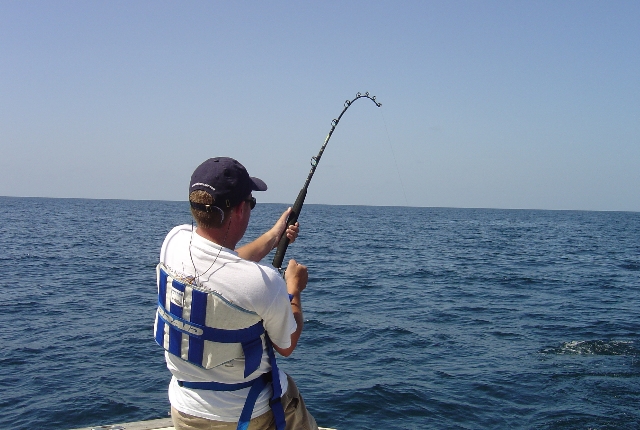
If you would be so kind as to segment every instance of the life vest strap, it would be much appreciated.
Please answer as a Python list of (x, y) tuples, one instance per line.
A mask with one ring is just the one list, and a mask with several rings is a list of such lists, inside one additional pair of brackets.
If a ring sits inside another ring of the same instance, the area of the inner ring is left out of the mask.
[(262, 391), (272, 380), (270, 373), (266, 373), (256, 380), (249, 392), (239, 419), (237, 430), (247, 430), (255, 404), (259, 395)]
[(286, 424), (283, 405), (281, 401), (282, 393), (279, 376), (279, 371), (277, 366), (275, 354), (270, 340), (266, 334), (267, 350), (272, 368), (271, 372), (266, 373), (255, 379), (247, 382), (232, 384), (227, 384), (215, 382), (200, 382), (178, 381), (178, 386), (194, 389), (218, 391), (234, 391), (244, 388), (251, 387), (248, 394), (239, 419), (237, 430), (247, 430), (255, 404), (259, 395), (266, 386), (271, 383), (273, 390), (273, 396), (268, 401), (274, 417), (277, 430), (285, 430)]
[[(164, 322), (170, 326), (170, 337), (169, 352), (179, 357), (181, 345), (177, 339), (181, 339), (181, 332), (191, 337), (191, 343), (198, 342), (202, 344), (205, 340), (222, 343), (240, 343), (245, 357), (244, 377), (247, 377), (259, 368), (262, 357), (262, 340), (260, 336), (265, 332), (262, 321), (246, 328), (233, 330), (217, 329), (198, 324), (188, 321), (166, 309), (159, 300), (157, 312), (158, 317)], [(190, 354), (196, 357), (198, 361), (202, 361), (202, 353), (201, 348), (194, 348), (194, 352)], [(162, 345), (161, 340), (164, 333), (156, 333), (156, 342)], [(173, 334), (174, 343), (170, 342)], [(195, 353), (196, 349), (199, 353)]]
[(222, 343), (241, 343), (254, 340), (264, 333), (264, 328), (261, 321), (249, 327), (241, 329), (228, 330), (209, 327), (188, 321), (166, 309), (164, 305), (159, 300), (158, 305), (158, 315), (167, 323), (177, 330), (190, 336), (204, 340)]
[(277, 430), (285, 430), (286, 423), (285, 419), (284, 410), (281, 400), (282, 392), (279, 375), (279, 371), (273, 347), (273, 343), (265, 331), (265, 335), (268, 355), (272, 369), (271, 371), (272, 377), (273, 395), (269, 402), (273, 413)]
[(234, 391), (253, 386), (253, 385), (260, 377), (253, 380), (241, 383), (233, 384), (229, 384), (214, 382), (194, 382), (184, 381), (178, 380), (178, 386), (193, 389), (205, 390), (214, 391)]
[(251, 387), (248, 394), (239, 419), (237, 430), (247, 430), (255, 404), (259, 395), (266, 386), (272, 381), (272, 377), (271, 373), (266, 373), (253, 380), (241, 383), (233, 384), (227, 384), (215, 382), (200, 382), (178, 381), (179, 386), (192, 389), (216, 391), (234, 391), (245, 388)]

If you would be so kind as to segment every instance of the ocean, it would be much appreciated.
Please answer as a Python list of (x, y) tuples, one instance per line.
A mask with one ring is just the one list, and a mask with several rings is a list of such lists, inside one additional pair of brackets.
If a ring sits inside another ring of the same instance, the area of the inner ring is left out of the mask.
[[(349, 429), (640, 429), (640, 213), (306, 205), (301, 213), (301, 235), (286, 254), (309, 267), (310, 281), (303, 295), (305, 330), (293, 357), (279, 359), (280, 366), (294, 377), (309, 408), (321, 426)], [(0, 255), (2, 311), (0, 315), (0, 429), (63, 429), (166, 417), (169, 410), (167, 387), (170, 376), (152, 333), (156, 299), (155, 268), (163, 238), (173, 226), (191, 222), (186, 202), (26, 198), (0, 197)], [(254, 238), (273, 224), (286, 205), (257, 203), (246, 238)]]

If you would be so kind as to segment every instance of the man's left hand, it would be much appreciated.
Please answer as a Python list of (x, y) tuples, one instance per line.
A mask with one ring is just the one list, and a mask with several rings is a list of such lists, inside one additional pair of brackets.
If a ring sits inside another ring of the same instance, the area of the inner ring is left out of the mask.
[[(272, 229), (275, 234), (276, 239), (274, 245), (273, 243), (273, 248), (277, 247), (280, 240), (283, 232), (285, 228), (287, 219), (292, 209), (288, 208), (281, 216)], [(295, 241), (298, 236), (299, 232), (299, 222), (297, 222), (289, 226), (286, 231), (286, 235), (291, 244)]]

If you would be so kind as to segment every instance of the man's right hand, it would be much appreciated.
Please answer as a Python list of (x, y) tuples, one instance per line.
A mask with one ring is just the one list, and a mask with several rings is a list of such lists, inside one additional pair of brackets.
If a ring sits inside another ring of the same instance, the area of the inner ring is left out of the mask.
[(295, 295), (301, 293), (306, 287), (308, 280), (308, 271), (306, 266), (299, 264), (293, 259), (291, 259), (288, 264), (285, 275), (286, 284), (288, 293)]
[(291, 334), (291, 344), (289, 348), (283, 349), (274, 344), (274, 349), (283, 356), (288, 357), (296, 347), (304, 326), (304, 322), (301, 303), (301, 293), (306, 287), (308, 280), (308, 271), (306, 266), (299, 264), (293, 259), (291, 259), (286, 270), (285, 277), (288, 293), (292, 295), (291, 303), (291, 310), (297, 326), (295, 332)]

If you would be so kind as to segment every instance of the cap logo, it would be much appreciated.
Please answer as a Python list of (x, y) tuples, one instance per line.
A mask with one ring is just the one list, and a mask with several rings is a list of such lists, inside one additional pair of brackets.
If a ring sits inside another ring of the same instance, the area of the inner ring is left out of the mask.
[(212, 186), (208, 184), (202, 183), (194, 183), (191, 187), (201, 186), (209, 188), (213, 191), (216, 191), (216, 189)]

